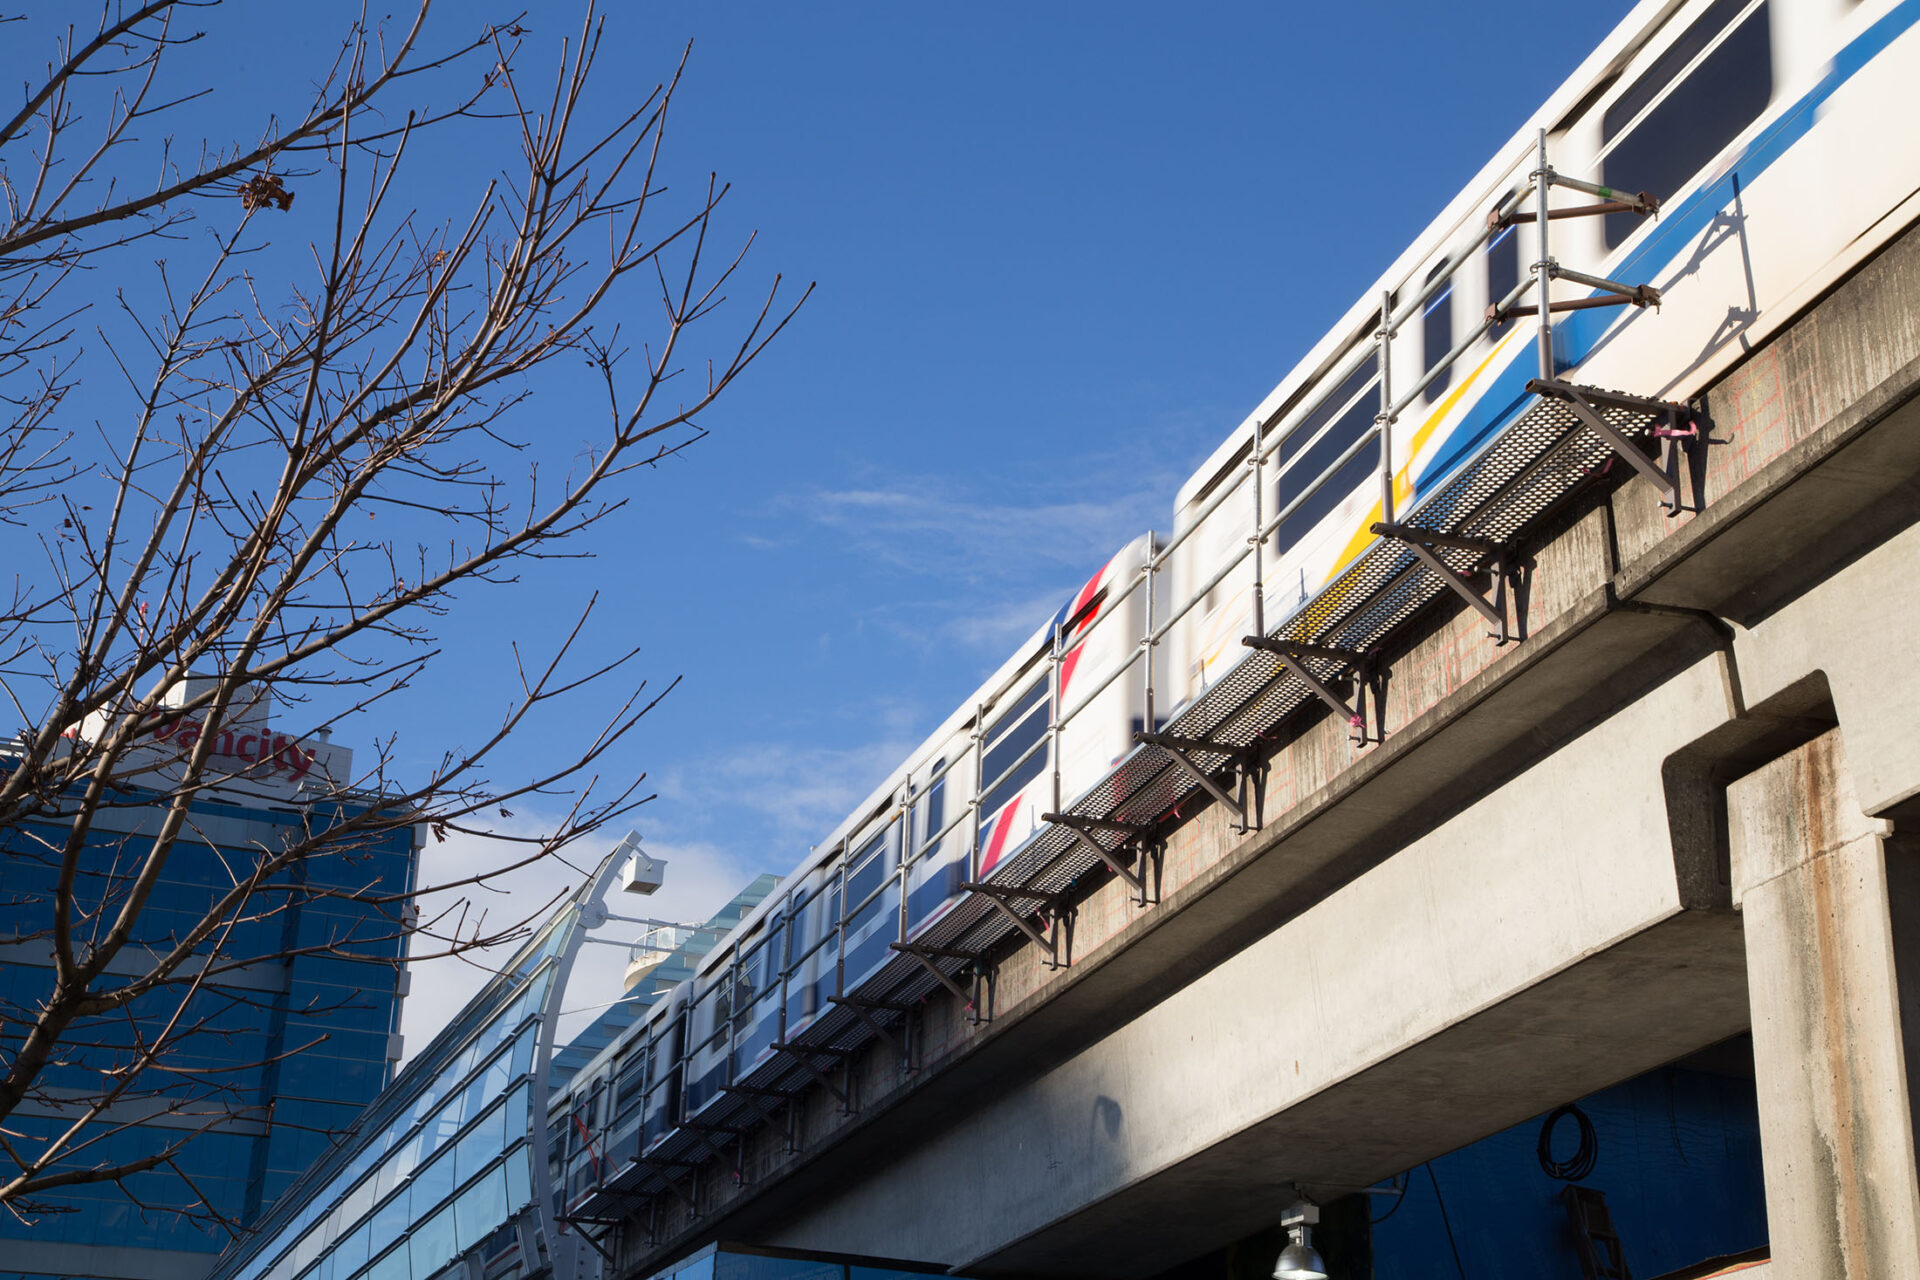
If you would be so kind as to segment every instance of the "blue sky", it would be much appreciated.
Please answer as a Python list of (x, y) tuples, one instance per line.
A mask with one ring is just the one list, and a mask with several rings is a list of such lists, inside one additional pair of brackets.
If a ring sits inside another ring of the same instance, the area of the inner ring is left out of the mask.
[(785, 869), (1118, 546), (1144, 528), (1168, 526), (1175, 488), (1626, 10), (1625, 4), (1500, 4), (1442, 5), (1086, 6), (729, 6), (623, 12), (615, 23), (640, 63), (695, 40), (677, 147), (736, 182), (734, 218), (761, 229), (756, 262), (821, 284), (799, 321), (714, 419), (715, 430), (646, 501), (638, 523), (645, 562), (622, 609), (649, 646), (648, 668), (687, 675), (638, 751), (668, 789), (644, 826), (721, 847), (753, 868)]
[[(608, 770), (647, 771), (662, 795), (635, 822), (682, 877), (661, 910), (700, 915), (759, 870), (785, 871), (1116, 548), (1144, 529), (1168, 526), (1175, 488), (1629, 8), (1625, 1), (1408, 3), (1330, 5), (610, 5), (598, 110), (661, 78), (690, 38), (694, 48), (668, 142), (674, 182), (715, 170), (734, 184), (722, 225), (729, 238), (759, 229), (747, 276), (819, 282), (800, 318), (708, 420), (712, 437), (632, 487), (632, 506), (594, 534), (595, 561), (559, 564), (511, 589), (463, 595), (446, 628), (446, 659), (399, 703), (335, 740), (400, 730), (403, 758), (424, 761), (487, 730), (505, 703), (509, 638), (549, 644), (589, 591), (601, 591), (598, 650), (638, 643), (647, 676), (685, 678)], [(213, 11), (199, 56), (224, 70), (209, 127), (267, 107), (320, 71), (353, 6), (319, 3)], [(530, 410), (556, 447), (588, 438), (601, 409), (588, 382), (543, 378)], [(587, 704), (518, 740), (503, 776), (563, 755), (597, 708)], [(481, 180), (474, 153), (451, 147), (427, 159), (424, 182), (455, 191)], [(541, 6), (529, 24), (536, 52), (576, 26), (572, 7)], [(447, 33), (492, 16), (460, 4), (437, 14)]]

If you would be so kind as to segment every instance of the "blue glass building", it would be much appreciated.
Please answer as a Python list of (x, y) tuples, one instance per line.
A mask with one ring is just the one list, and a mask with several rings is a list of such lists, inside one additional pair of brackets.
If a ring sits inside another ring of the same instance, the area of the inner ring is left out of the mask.
[(582, 1248), (579, 1233), (560, 1230), (549, 1207), (555, 1202), (553, 1170), (568, 1147), (569, 1086), (579, 1068), (593, 1061), (666, 987), (689, 976), (701, 957), (774, 887), (775, 877), (761, 876), (704, 925), (688, 929), (642, 984), (599, 1016), (569, 1047), (555, 1052), (554, 1028), (573, 955), (597, 919), (600, 898), (628, 847), (624, 843), (366, 1110), (341, 1140), (292, 1187), (254, 1233), (222, 1258), (211, 1280), (426, 1280), (450, 1275), (472, 1280), (527, 1276), (551, 1268), (554, 1252)]
[[(407, 895), (414, 887), (418, 848), (414, 828), (406, 826), (329, 847), (274, 884), (272, 910), (237, 921), (220, 954), (262, 960), (210, 978), (184, 1000), (179, 984), (136, 999), (125, 1017), (77, 1023), (7, 1124), (24, 1151), (78, 1119), (70, 1098), (99, 1095), (104, 1074), (140, 1042), (171, 1030), (180, 1046), (138, 1078), (134, 1101), (118, 1103), (76, 1140), (100, 1139), (77, 1159), (110, 1164), (140, 1158), (190, 1137), (170, 1164), (131, 1175), (124, 1188), (110, 1181), (46, 1191), (25, 1218), (0, 1212), (0, 1278), (136, 1277), (140, 1280), (201, 1280), (230, 1239), (178, 1210), (203, 1203), (231, 1224), (257, 1222), (387, 1084), (400, 1049), (396, 1034), (405, 947), (391, 914), (339, 896), (341, 892)], [(188, 832), (175, 843), (131, 938), (101, 980), (107, 987), (143, 972), (200, 918), (259, 850), (337, 823), (343, 811), (276, 768), (277, 776), (238, 780), (192, 805)], [(11, 1062), (35, 1008), (53, 990), (53, 951), (45, 936), (67, 825), (51, 818), (0, 834), (0, 1057)], [(164, 796), (133, 789), (100, 813), (89, 834), (74, 895), (80, 905), (123, 901), (129, 873), (151, 850)], [(314, 744), (344, 772), (345, 750)]]

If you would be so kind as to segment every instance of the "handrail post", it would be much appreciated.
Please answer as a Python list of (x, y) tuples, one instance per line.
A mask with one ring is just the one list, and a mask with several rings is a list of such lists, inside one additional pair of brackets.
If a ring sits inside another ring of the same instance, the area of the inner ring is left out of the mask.
[(1141, 644), (1141, 656), (1144, 668), (1143, 679), (1144, 695), (1143, 726), (1151, 732), (1155, 725), (1155, 693), (1152, 671), (1152, 654), (1154, 643), (1153, 577), (1155, 560), (1154, 548), (1155, 540), (1153, 532), (1149, 530), (1147, 536), (1148, 553), (1143, 564), (1143, 590), (1145, 595), (1144, 612), (1145, 622)]
[(984, 798), (984, 759), (986, 732), (985, 720), (986, 708), (984, 704), (977, 704), (973, 735), (974, 771), (973, 794), (970, 802), (972, 811), (971, 840), (968, 855), (968, 863), (971, 873), (970, 878), (977, 881), (982, 878), (979, 861)]
[(1262, 424), (1257, 418), (1254, 424), (1251, 452), (1249, 460), (1253, 490), (1253, 518), (1252, 535), (1249, 540), (1252, 547), (1252, 586), (1251, 617), (1254, 634), (1265, 635), (1263, 587), (1263, 501)]
[(1540, 378), (1551, 381), (1556, 375), (1552, 330), (1550, 284), (1552, 277), (1552, 262), (1549, 247), (1551, 172), (1548, 161), (1546, 129), (1538, 130), (1536, 153), (1535, 192), (1538, 214), (1536, 225), (1538, 241), (1538, 260), (1534, 268), (1539, 325), (1538, 343)]
[(1063, 620), (1063, 624), (1055, 626), (1052, 640), (1050, 666), (1049, 749), (1052, 773), (1052, 803), (1050, 812), (1060, 812), (1062, 808), (1060, 738), (1062, 727), (1062, 662), (1064, 639), (1064, 622), (1070, 620)]
[(1392, 444), (1393, 406), (1391, 375), (1391, 352), (1393, 291), (1383, 290), (1381, 308), (1381, 325), (1378, 336), (1378, 356), (1380, 385), (1380, 411), (1377, 416), (1380, 456), (1381, 506), (1384, 521), (1391, 524), (1394, 519), (1393, 467)]

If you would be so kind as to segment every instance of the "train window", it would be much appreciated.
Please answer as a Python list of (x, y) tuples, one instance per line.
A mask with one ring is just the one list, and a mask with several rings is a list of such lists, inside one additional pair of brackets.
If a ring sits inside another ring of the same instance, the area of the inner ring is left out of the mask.
[[(1423, 372), (1431, 371), (1452, 349), (1454, 338), (1451, 286), (1448, 282), (1428, 302), (1423, 313)], [(1430, 405), (1445, 392), (1451, 381), (1451, 365), (1440, 371), (1424, 390), (1424, 401)], [(1444, 262), (1435, 267), (1426, 278), (1429, 284), (1446, 270)]]
[(888, 859), (883, 856), (889, 830), (883, 830), (859, 850), (849, 862), (850, 869), (845, 903), (849, 910), (857, 910), (879, 886), (888, 871)]
[(1050, 724), (1050, 688), (1044, 678), (1020, 697), (1009, 711), (994, 722), (987, 731), (982, 772), (983, 784), (990, 787), (981, 807), (981, 818), (988, 819), (1046, 767), (1046, 751), (1036, 751), (998, 785), (991, 785), (1044, 736)]
[[(1677, 191), (1764, 111), (1773, 89), (1768, 0), (1764, 0), (1739, 19), (1746, 0), (1719, 0), (1638, 80), (1604, 113), (1602, 137), (1610, 146), (1603, 161), (1603, 182), (1624, 190), (1644, 191), (1664, 201)], [(1642, 222), (1636, 214), (1618, 213), (1605, 216), (1605, 239), (1610, 248), (1622, 243)], [(1737, 17), (1738, 25), (1682, 79), (1675, 79)]]
[(762, 952), (762, 963), (755, 977), (762, 991), (776, 987), (785, 968), (787, 951), (786, 932), (786, 917), (777, 909), (768, 919), (767, 940)]
[(640, 1104), (644, 1090), (647, 1055), (643, 1047), (628, 1053), (618, 1069), (615, 1088), (617, 1114), (622, 1120)]
[[(1377, 397), (1367, 393), (1377, 382), (1377, 356), (1371, 356), (1288, 436), (1281, 450), (1282, 474), (1276, 484), (1276, 510), (1283, 510), (1327, 470), (1374, 424), (1378, 408)], [(1361, 450), (1327, 483), (1322, 485), (1278, 526), (1279, 543), (1284, 549), (1310, 530), (1377, 465), (1369, 450)], [(1314, 437), (1323, 427), (1327, 428), (1316, 442)]]
[[(1487, 298), (1490, 306), (1497, 305), (1511, 295), (1518, 286), (1520, 278), (1519, 241), (1515, 228), (1509, 227), (1500, 232), (1488, 243), (1486, 251), (1487, 281)], [(1512, 321), (1508, 320), (1492, 326), (1488, 331), (1489, 339), (1497, 340), (1511, 328)]]
[[(1344, 450), (1344, 445), (1328, 450), (1313, 443), (1315, 435), (1330, 421), (1339, 416), (1339, 424), (1329, 435), (1351, 444), (1355, 434), (1351, 426), (1352, 422), (1371, 423), (1373, 406), (1366, 400), (1355, 402), (1355, 398), (1373, 383), (1377, 373), (1376, 358), (1371, 356), (1289, 434), (1280, 449), (1280, 462), (1283, 468), (1291, 466), (1296, 458), (1304, 453), (1316, 461), (1324, 457), (1327, 463)], [(1314, 474), (1323, 467), (1310, 467), (1306, 474)]]
[(708, 1006), (711, 1032), (709, 1042), (713, 1048), (722, 1047), (726, 1042), (733, 1013), (733, 973), (730, 958), (727, 966), (720, 971), (708, 998)]
[(944, 825), (944, 794), (945, 778), (942, 772), (945, 766), (945, 759), (935, 761), (930, 773), (938, 779), (929, 787), (921, 801), (922, 819), (919, 842), (922, 849), (939, 835)]
[(763, 942), (752, 946), (738, 961), (731, 1001), (731, 1017), (736, 1024), (742, 1023), (750, 1014), (755, 997), (765, 987), (761, 980), (768, 953)]

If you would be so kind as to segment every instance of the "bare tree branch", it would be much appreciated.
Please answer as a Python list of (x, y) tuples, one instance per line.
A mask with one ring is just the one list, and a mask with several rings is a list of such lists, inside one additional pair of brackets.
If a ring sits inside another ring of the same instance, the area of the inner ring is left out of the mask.
[[(593, 599), (544, 655), (511, 644), (517, 690), (477, 744), (434, 744), (428, 766), (397, 770), (398, 740), (377, 741), (352, 770), (324, 738), (404, 693), (447, 656), (438, 629), (468, 594), (522, 584), (548, 561), (592, 554), (592, 530), (645, 494), (639, 479), (705, 436), (707, 413), (787, 325), (811, 288), (791, 300), (777, 275), (727, 334), (709, 333), (752, 240), (714, 262), (715, 221), (729, 190), (712, 175), (685, 197), (670, 195), (663, 142), (686, 63), (617, 119), (586, 118), (605, 26), (591, 8), (538, 89), (518, 67), (525, 30), (515, 19), (439, 52), (425, 50), (426, 2), (392, 43), (356, 24), (299, 113), (265, 122), (252, 143), (204, 146), (187, 162), (167, 138), (158, 181), (137, 132), (206, 90), (167, 79), (182, 17), (211, 9), (209, 0), (109, 3), (91, 37), (69, 30), (0, 136), (0, 519), (40, 552), (0, 597), (0, 689), (22, 728), (0, 754), (0, 826), (12, 858), (45, 874), (51, 891), (0, 903), (16, 924), (12, 946), (44, 949), (49, 983), (29, 1001), (0, 1001), (0, 1204), (24, 1218), (59, 1210), (59, 1189), (111, 1181), (140, 1204), (139, 1178), (169, 1170), (186, 1190), (170, 1211), (228, 1227), (177, 1162), (190, 1141), (240, 1118), (248, 1106), (225, 1070), (192, 1064), (195, 1046), (261, 1009), (239, 981), (251, 969), (309, 954), (359, 959), (455, 955), (524, 935), (527, 916), (496, 923), (463, 896), (421, 921), (422, 894), (469, 891), (562, 851), (652, 799), (620, 751), (662, 696), (634, 674), (635, 649), (592, 655)], [(490, 817), (521, 801), (560, 815), (510, 859), (437, 885), (393, 884), (374, 855), (416, 832), (488, 832)], [(516, 159), (477, 184), (461, 213), (415, 206), (415, 159), (447, 144), (453, 128), (488, 130)], [(273, 840), (235, 849), (203, 828), (204, 801), (264, 790), (293, 799), (304, 818)], [(545, 371), (574, 358), (589, 365), (609, 412), (575, 424), (531, 415)], [(520, 774), (506, 765), (516, 737), (553, 709), (598, 709), (562, 757)], [(219, 874), (191, 919), (152, 911), (158, 886), (187, 854)], [(267, 925), (321, 904), (351, 905), (330, 934), (294, 940)], [(133, 1160), (102, 1154), (157, 1114), (184, 1128)], [(139, 265), (129, 252), (160, 239), (170, 257)], [(113, 398), (121, 411), (88, 424), (77, 416)], [(25, 1113), (59, 1122), (21, 1129)]]

